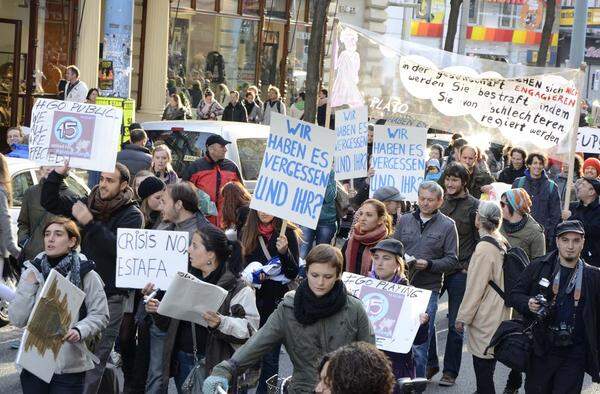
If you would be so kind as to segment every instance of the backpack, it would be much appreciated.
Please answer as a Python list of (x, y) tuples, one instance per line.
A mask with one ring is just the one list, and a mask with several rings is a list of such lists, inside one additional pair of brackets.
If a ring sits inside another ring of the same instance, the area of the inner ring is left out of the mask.
[[(523, 249), (518, 247), (509, 247), (504, 254), (503, 267), (503, 276), (504, 292), (494, 281), (490, 280), (488, 283), (500, 296), (504, 300), (504, 304), (508, 307), (510, 307), (507, 294), (514, 288), (524, 270), (529, 263), (529, 258)], [(486, 236), (481, 238), (481, 241), (489, 242), (502, 251), (506, 250), (498, 243), (498, 241), (492, 237)]]
[[(517, 188), (523, 188), (526, 178), (525, 176), (518, 178)], [(550, 186), (549, 189), (549, 194), (553, 194), (552, 193), (556, 185), (554, 181), (550, 180), (549, 181)]]

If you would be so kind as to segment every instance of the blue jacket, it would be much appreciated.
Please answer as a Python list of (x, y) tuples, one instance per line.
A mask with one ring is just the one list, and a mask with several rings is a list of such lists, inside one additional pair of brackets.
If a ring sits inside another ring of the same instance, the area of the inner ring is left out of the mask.
[(6, 155), (9, 157), (19, 158), (23, 158), (27, 159), (29, 158), (28, 145), (24, 144), (14, 144), (10, 146), (12, 150)]
[(335, 179), (335, 174), (333, 169), (330, 174), (329, 182), (326, 189), (323, 203), (318, 222), (318, 224), (332, 224), (336, 223), (337, 219), (336, 199), (337, 195), (337, 189)]
[(555, 227), (561, 220), (561, 200), (557, 186), (553, 181), (549, 179), (545, 171), (542, 171), (542, 176), (538, 179), (531, 178), (529, 169), (525, 171), (525, 176), (515, 179), (512, 185), (513, 188), (524, 188), (530, 196), (532, 201), (531, 212), (531, 216), (540, 224), (544, 227), (545, 236), (548, 250), (555, 250)]

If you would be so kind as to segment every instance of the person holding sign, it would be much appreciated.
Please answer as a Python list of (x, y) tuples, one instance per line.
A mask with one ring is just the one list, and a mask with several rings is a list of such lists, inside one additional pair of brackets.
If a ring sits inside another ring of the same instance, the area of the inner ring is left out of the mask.
[(440, 185), (431, 181), (425, 181), (418, 188), (418, 207), (416, 211), (404, 214), (399, 218), (393, 238), (398, 239), (405, 246), (407, 255), (415, 258), (409, 265), (409, 280), (413, 286), (432, 291), (426, 312), (430, 317), (429, 340), (414, 348), (417, 377), (425, 377), (430, 343), (435, 336), (435, 327), (434, 322), (437, 309), (439, 293), (442, 286), (443, 274), (455, 271), (458, 267), (457, 249), (458, 245), (458, 236), (456, 226), (453, 220), (444, 215), (439, 209), (443, 204), (444, 192)]
[(49, 221), (43, 230), (45, 250), (34, 259), (25, 262), (25, 268), (18, 285), (15, 297), (9, 305), (9, 317), (12, 324), (17, 327), (26, 327), (32, 310), (52, 269), (57, 271), (85, 293), (84, 305), (80, 308), (79, 319), (64, 336), (64, 343), (58, 353), (57, 368), (49, 384), (45, 382), (25, 369), (21, 373), (20, 377), (23, 394), (36, 394), (44, 392), (82, 393), (84, 388), (85, 372), (94, 368), (94, 363), (84, 341), (102, 332), (109, 322), (109, 309), (101, 278), (94, 270), (95, 264), (77, 252), (81, 237), (77, 225), (71, 220), (59, 217)]
[(367, 199), (361, 206), (356, 214), (358, 218), (354, 225), (352, 235), (345, 243), (342, 249), (345, 271), (362, 275), (367, 277), (371, 269), (371, 255), (370, 248), (382, 240), (389, 237), (393, 233), (392, 224), (392, 220), (386, 209), (385, 205), (380, 201), (373, 199)]
[(556, 225), (561, 221), (561, 201), (558, 188), (554, 181), (550, 180), (545, 170), (548, 160), (546, 155), (541, 153), (531, 153), (527, 158), (526, 163), (528, 168), (525, 173), (525, 176), (518, 178), (513, 182), (512, 188), (524, 188), (532, 199), (531, 215), (536, 221), (544, 227), (546, 240), (547, 251), (554, 250), (556, 246), (554, 242), (554, 232)]
[[(299, 252), (298, 241), (300, 237), (300, 230), (292, 223), (252, 209), (249, 213), (240, 237), (245, 253), (245, 261), (249, 263), (258, 262), (265, 266), (273, 266), (274, 270), (273, 275), (268, 275), (263, 272), (255, 272), (253, 276), (260, 287), (257, 292), (257, 304), (260, 315), (260, 326), (265, 325), (269, 317), (275, 310), (285, 295), (289, 290), (288, 283), (297, 277), (299, 270), (298, 266)], [(280, 344), (263, 356), (261, 375), (257, 392), (266, 392), (266, 380), (272, 376), (278, 373)], [(284, 234), (280, 231), (285, 228)]]
[[(373, 265), (373, 269), (369, 276), (376, 279), (398, 284), (409, 286), (408, 280), (405, 274), (404, 245), (399, 241), (393, 238), (381, 241), (371, 249)], [(408, 353), (404, 353), (385, 352), (392, 363), (393, 372), (396, 379), (408, 377), (412, 379), (415, 378), (415, 369), (412, 348)], [(415, 338), (413, 345), (420, 345), (428, 340), (429, 317), (425, 312), (419, 316), (421, 324)]]
[(342, 253), (336, 248), (325, 244), (321, 244), (312, 249), (306, 258), (307, 276), (296, 291), (287, 293), (282, 301), (263, 327), (244, 345), (236, 351), (230, 359), (217, 365), (204, 383), (204, 393), (215, 393), (218, 385), (227, 390), (234, 374), (239, 374), (257, 362), (275, 346), (283, 342), (288, 352), (293, 366), (293, 372), (289, 393), (312, 393), (317, 383), (319, 362), (324, 355), (352, 342), (361, 341), (375, 344), (375, 337), (373, 329), (361, 301), (348, 294), (341, 279), (343, 264)]
[(129, 187), (130, 173), (124, 165), (117, 162), (113, 172), (101, 172), (99, 185), (94, 187), (87, 198), (80, 198), (60, 193), (62, 185), (70, 169), (68, 159), (64, 165), (51, 172), (42, 186), (41, 205), (52, 214), (74, 217), (83, 229), (81, 251), (96, 263), (98, 272), (105, 286), (110, 316), (110, 321), (95, 349), (95, 354), (101, 362), (86, 374), (86, 391), (95, 393), (98, 389), (107, 361), (119, 331), (124, 311), (124, 299), (125, 289), (119, 289), (115, 287), (116, 269), (116, 239), (118, 228), (143, 228), (143, 216), (134, 199), (133, 190)]
[(495, 201), (481, 201), (475, 222), (480, 234), (481, 240), (477, 245), (470, 261), (465, 293), (456, 319), (455, 328), (459, 333), (463, 333), (466, 325), (468, 327), (467, 348), (472, 355), (478, 393), (495, 393), (493, 376), (496, 362), (493, 356), (485, 351), (501, 322), (510, 318), (510, 310), (505, 304), (501, 295), (488, 283), (492, 281), (503, 290), (504, 286), (503, 262), (508, 243), (499, 231), (502, 220), (502, 212), (500, 207)]
[[(162, 387), (167, 389), (170, 376), (174, 377), (177, 389), (181, 394), (183, 383), (194, 367), (200, 365), (204, 366), (204, 372), (207, 376), (215, 365), (229, 358), (233, 353), (235, 348), (246, 341), (258, 328), (259, 316), (253, 289), (239, 277), (243, 264), (242, 248), (238, 241), (229, 241), (223, 231), (211, 225), (207, 225), (203, 230), (194, 232), (191, 244), (188, 249), (190, 260), (189, 273), (201, 280), (223, 288), (229, 292), (219, 310), (206, 312), (202, 316), (207, 322), (207, 327), (193, 323), (170, 318), (157, 314), (160, 301), (153, 298), (147, 300), (146, 309), (152, 315), (157, 326), (167, 333), (163, 355), (163, 364)], [(202, 302), (202, 300), (182, 300), (182, 302)], [(177, 370), (170, 370), (173, 363), (178, 365)]]

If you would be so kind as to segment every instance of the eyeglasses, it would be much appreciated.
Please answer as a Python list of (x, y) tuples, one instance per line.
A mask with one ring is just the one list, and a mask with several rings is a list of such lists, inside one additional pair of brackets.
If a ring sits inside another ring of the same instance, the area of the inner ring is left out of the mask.
[(500, 201), (500, 204), (502, 208), (506, 207), (507, 203), (503, 201)]

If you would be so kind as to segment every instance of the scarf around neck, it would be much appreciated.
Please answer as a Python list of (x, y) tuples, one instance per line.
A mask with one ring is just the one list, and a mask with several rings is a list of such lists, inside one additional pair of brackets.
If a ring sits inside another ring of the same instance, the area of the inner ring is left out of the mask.
[(502, 226), (504, 230), (507, 234), (511, 234), (519, 231), (523, 229), (527, 223), (528, 221), (528, 215), (524, 214), (522, 219), (518, 222), (514, 223), (512, 223), (507, 220), (503, 220), (502, 225)]
[[(352, 236), (349, 238), (345, 254), (346, 260), (346, 264), (345, 271), (353, 273), (358, 273), (366, 277), (371, 270), (371, 257), (370, 248), (376, 244), (381, 240), (387, 237), (387, 230), (385, 225), (381, 225), (368, 232), (363, 232), (360, 228), (359, 224), (356, 224)], [(361, 245), (365, 245), (361, 258), (360, 272), (356, 272), (357, 268), (359, 250)]]
[(94, 218), (103, 222), (107, 222), (116, 211), (132, 201), (134, 196), (133, 190), (129, 186), (122, 192), (110, 200), (104, 200), (100, 198), (99, 187), (95, 186), (91, 191), (87, 201), (87, 205), (94, 217)]
[(267, 241), (269, 241), (274, 232), (274, 226), (273, 222), (266, 224), (259, 222), (258, 225), (258, 230), (259, 234), (266, 238)]
[(53, 267), (52, 265), (46, 253), (45, 253), (33, 263), (38, 263), (41, 268), (41, 272), (44, 278), (47, 279), (50, 273), (51, 269), (54, 269), (66, 278), (68, 274), (69, 281), (78, 288), (82, 289), (82, 286), (80, 274), (80, 269), (81, 263), (77, 252), (72, 251), (63, 257)]
[(321, 297), (317, 297), (308, 286), (308, 280), (304, 279), (301, 283), (295, 293), (294, 300), (294, 315), (297, 321), (303, 325), (311, 325), (317, 322), (318, 320), (332, 316), (342, 309), (347, 304), (347, 295), (345, 286), (341, 280), (336, 281), (331, 291)]

